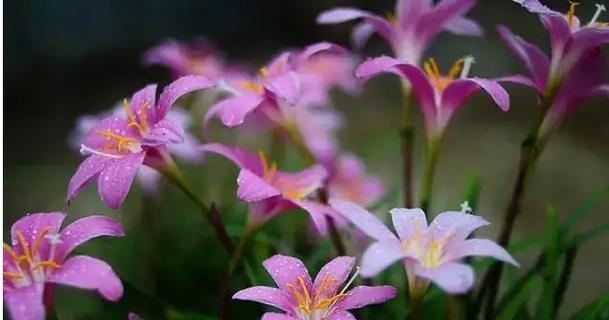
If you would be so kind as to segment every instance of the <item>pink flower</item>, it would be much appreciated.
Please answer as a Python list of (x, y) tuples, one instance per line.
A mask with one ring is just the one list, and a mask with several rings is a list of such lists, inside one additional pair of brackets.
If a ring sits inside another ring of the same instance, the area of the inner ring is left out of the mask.
[(415, 96), (424, 116), (426, 130), (429, 136), (441, 136), (454, 114), (465, 102), (470, 96), (480, 89), (485, 90), (503, 111), (509, 110), (509, 95), (497, 81), (475, 77), (467, 77), (474, 57), (466, 57), (455, 62), (447, 75), (440, 74), (439, 67), (432, 57), (425, 63), (423, 68), (388, 57), (383, 56), (368, 60), (358, 67), (356, 74), (359, 78), (367, 79), (382, 72), (394, 73), (410, 82)]
[(60, 231), (65, 214), (58, 212), (28, 214), (13, 224), (11, 231), (12, 247), (4, 243), (3, 274), (3, 291), (5, 302), (13, 320), (45, 320), (45, 309), (43, 301), (43, 292), (46, 284), (62, 284), (90, 290), (96, 290), (107, 300), (116, 301), (122, 296), (123, 288), (119, 278), (108, 264), (92, 257), (80, 255), (67, 258), (70, 252), (79, 245), (97, 236), (123, 236), (123, 230), (117, 221), (109, 217), (98, 215), (90, 216), (77, 220)]
[[(327, 263), (320, 271), (313, 282), (303, 262), (296, 258), (280, 255), (275, 255), (262, 263), (279, 288), (256, 286), (239, 291), (232, 298), (257, 302), (275, 307), (285, 312), (284, 314), (268, 312), (263, 315), (262, 320), (333, 320), (356, 319), (348, 310), (361, 308), (367, 305), (382, 303), (396, 296), (396, 289), (391, 286), (357, 286), (350, 290), (347, 290), (357, 275), (357, 270), (348, 282), (347, 280), (355, 263), (355, 258), (344, 256), (338, 257)], [(341, 285), (346, 281), (347, 283), (341, 291)]]
[(339, 157), (331, 172), (332, 172), (327, 185), (328, 197), (356, 203), (364, 207), (370, 206), (380, 198), (384, 192), (384, 188), (379, 179), (374, 176), (366, 175), (364, 164), (359, 158), (351, 154), (346, 154)]
[(268, 162), (265, 155), (261, 152), (258, 156), (244, 149), (237, 147), (231, 147), (215, 143), (202, 145), (202, 150), (219, 154), (234, 162), (241, 169), (237, 181), (238, 187), (237, 194), (239, 198), (252, 204), (250, 217), (254, 223), (261, 224), (278, 214), (292, 208), (299, 207), (308, 212), (319, 232), (324, 235), (327, 230), (326, 216), (338, 218), (332, 209), (311, 199), (322, 185), (327, 175), (326, 169), (319, 165), (312, 166), (299, 172), (286, 172), (277, 170), (277, 164)]
[(421, 293), (431, 281), (448, 293), (464, 293), (470, 289), (474, 281), (474, 273), (471, 267), (458, 261), (464, 256), (488, 256), (518, 266), (517, 262), (500, 246), (488, 239), (466, 239), (472, 231), (488, 224), (483, 218), (460, 211), (449, 211), (439, 214), (428, 227), (424, 212), (420, 209), (395, 208), (390, 211), (397, 237), (376, 216), (353, 203), (333, 199), (330, 202), (333, 207), (369, 236), (377, 240), (363, 253), (361, 274), (365, 277), (375, 276), (390, 265), (400, 261), (404, 263), (407, 272), (411, 293)]
[(81, 147), (81, 153), (90, 155), (80, 166), (69, 183), (67, 199), (69, 201), (87, 184), (95, 178), (98, 182), (98, 189), (102, 200), (112, 208), (118, 208), (125, 198), (130, 188), (134, 176), (146, 159), (148, 166), (162, 166), (162, 155), (166, 153), (165, 149), (168, 145), (184, 143), (184, 135), (182, 127), (177, 123), (166, 118), (169, 107), (181, 96), (192, 91), (212, 87), (213, 83), (206, 78), (198, 76), (187, 76), (179, 79), (164, 88), (157, 103), (155, 103), (156, 85), (149, 85), (134, 94), (130, 102), (125, 100), (124, 105), (126, 115), (122, 117), (113, 115), (103, 119), (90, 131)]
[(475, 0), (444, 0), (434, 5), (432, 0), (397, 0), (396, 4), (395, 13), (384, 17), (366, 11), (348, 7), (337, 8), (322, 12), (317, 18), (317, 22), (321, 24), (333, 24), (358, 19), (363, 19), (353, 30), (352, 39), (356, 47), (362, 47), (372, 34), (376, 33), (386, 40), (392, 48), (396, 57), (410, 64), (419, 64), (422, 55), (429, 44), (437, 34), (444, 30), (463, 35), (482, 35), (482, 30), (478, 24), (463, 16), (475, 5)]

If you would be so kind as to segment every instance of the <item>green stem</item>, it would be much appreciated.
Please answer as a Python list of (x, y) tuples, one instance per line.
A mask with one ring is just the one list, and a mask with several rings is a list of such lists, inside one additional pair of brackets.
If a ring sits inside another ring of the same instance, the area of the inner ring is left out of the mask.
[(439, 150), (441, 143), (441, 137), (427, 137), (430, 139), (428, 143), (426, 159), (423, 175), (421, 183), (421, 198), (420, 207), (427, 215), (430, 205), (432, 197), (433, 187), (433, 183), (439, 154)]
[(553, 317), (557, 316), (570, 280), (577, 254), (578, 249), (576, 245), (567, 249), (565, 253), (565, 257), (563, 269), (560, 277), (554, 297), (553, 313)]
[(400, 129), (400, 143), (402, 163), (402, 187), (404, 206), (410, 209), (414, 204), (413, 170), (414, 162), (414, 142), (415, 132), (414, 128), (412, 100), (413, 100), (411, 87), (408, 82), (402, 82), (401, 124)]

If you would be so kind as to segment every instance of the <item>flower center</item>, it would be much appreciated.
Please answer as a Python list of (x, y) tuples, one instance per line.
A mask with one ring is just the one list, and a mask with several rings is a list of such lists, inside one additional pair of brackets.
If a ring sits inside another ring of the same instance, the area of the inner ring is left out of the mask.
[(123, 99), (123, 106), (126, 112), (129, 122), (127, 127), (135, 127), (139, 132), (142, 136), (146, 134), (149, 128), (147, 118), (147, 116), (149, 105), (148, 101), (145, 101), (139, 110), (137, 116), (134, 113), (127, 99)]
[(303, 199), (319, 187), (319, 184), (313, 183), (309, 183), (304, 179), (296, 177), (297, 176), (292, 177), (285, 175), (277, 176), (277, 164), (274, 160), (270, 165), (264, 152), (260, 151), (259, 156), (262, 167), (262, 178), (269, 183), (279, 189), (284, 197), (294, 199)]
[(442, 92), (460, 73), (462, 78), (466, 77), (469, 72), (470, 67), (473, 62), (473, 58), (469, 57), (464, 57), (466, 58), (461, 58), (454, 62), (449, 71), (447, 75), (443, 76), (440, 72), (439, 66), (434, 58), (430, 58), (426, 61), (425, 61), (423, 66), (425, 72), (430, 79), (435, 88)]
[[(11, 246), (4, 244), (3, 247), (13, 265), (9, 270), (3, 270), (3, 278), (11, 283), (17, 288), (29, 285), (35, 282), (41, 282), (55, 269), (61, 268), (61, 265), (54, 260), (55, 251), (57, 244), (62, 243), (58, 235), (48, 235), (52, 228), (49, 226), (40, 231), (32, 243), (28, 243), (20, 230), (16, 231), (17, 244), (23, 253), (19, 256)], [(50, 245), (47, 258), (43, 259), (40, 251), (42, 243), (44, 239), (48, 240)]]

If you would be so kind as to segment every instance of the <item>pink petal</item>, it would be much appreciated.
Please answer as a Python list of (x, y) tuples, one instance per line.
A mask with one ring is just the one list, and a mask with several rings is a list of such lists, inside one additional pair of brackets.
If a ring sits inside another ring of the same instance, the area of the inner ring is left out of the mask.
[(347, 311), (334, 311), (326, 318), (324, 319), (328, 320), (357, 320), (354, 315)]
[(301, 200), (293, 199), (287, 199), (299, 207), (303, 209), (308, 213), (317, 229), (320, 235), (325, 235), (327, 232), (327, 217), (332, 217), (333, 211), (330, 207), (317, 203), (310, 201)]
[(43, 295), (44, 283), (35, 283), (35, 284), (9, 291), (4, 291), (4, 300), (12, 320), (45, 320), (45, 308), (43, 302)]
[(355, 49), (360, 50), (364, 47), (365, 44), (373, 34), (376, 31), (373, 25), (366, 22), (361, 22), (354, 27), (351, 36), (351, 40)]
[(206, 127), (212, 117), (219, 116), (222, 122), (225, 126), (232, 127), (242, 124), (248, 114), (254, 110), (262, 103), (264, 99), (262, 95), (255, 93), (246, 93), (227, 98), (213, 105), (207, 112), (204, 121)]
[(98, 189), (101, 199), (111, 208), (116, 209), (121, 205), (128, 193), (136, 173), (142, 164), (146, 154), (145, 152), (140, 152), (131, 154), (123, 158), (113, 160), (101, 173), (98, 180)]
[(116, 140), (112, 138), (103, 135), (100, 133), (107, 131), (126, 138), (130, 138), (139, 142), (140, 135), (137, 129), (133, 126), (128, 126), (129, 121), (125, 118), (114, 115), (112, 115), (101, 120), (86, 136), (83, 144), (89, 148), (104, 153), (110, 153), (120, 155), (124, 155), (129, 151), (124, 147), (121, 152), (118, 152), (115, 147), (111, 150), (109, 152), (107, 146), (116, 146)]
[(290, 71), (280, 75), (272, 78), (266, 82), (264, 86), (266, 90), (271, 92), (277, 97), (284, 100), (288, 103), (293, 105), (297, 103), (300, 97), (301, 91), (301, 86), (298, 74), (292, 71)]
[(445, 24), (444, 29), (450, 32), (458, 35), (473, 36), (482, 36), (484, 32), (481, 26), (476, 22), (470, 19), (465, 17), (460, 16), (452, 19)]
[(393, 29), (391, 23), (381, 17), (366, 11), (347, 7), (342, 7), (325, 11), (319, 14), (317, 18), (317, 24), (332, 24), (341, 23), (360, 18), (362, 18), (375, 27), (377, 33), (387, 40), (391, 39), (393, 33)]
[(26, 242), (30, 244), (35, 241), (35, 240), (43, 229), (50, 227), (49, 234), (56, 234), (59, 232), (62, 222), (65, 217), (65, 213), (59, 212), (50, 212), (46, 213), (38, 213), (28, 214), (16, 221), (11, 228), (11, 237), (12, 245), (14, 246), (18, 244), (17, 231), (21, 232)]
[(165, 87), (159, 98), (156, 114), (156, 121), (159, 121), (164, 118), (170, 106), (174, 104), (178, 98), (193, 91), (209, 88), (215, 86), (215, 83), (211, 80), (202, 76), (188, 75), (180, 78)]
[(386, 285), (384, 286), (356, 286), (347, 293), (348, 296), (341, 301), (339, 305), (340, 309), (347, 310), (354, 309), (358, 309), (368, 305), (382, 303), (395, 297), (397, 293), (396, 287)]
[(537, 86), (534, 80), (525, 76), (521, 75), (511, 75), (509, 76), (504, 76), (496, 79), (496, 81), (501, 82), (508, 82), (515, 83), (531, 87), (537, 90)]
[(293, 63), (295, 68), (299, 67), (310, 59), (314, 56), (320, 53), (342, 54), (346, 54), (347, 50), (340, 46), (329, 42), (320, 42), (308, 46), (301, 51), (298, 55), (294, 57)]
[(47, 280), (47, 281), (76, 287), (84, 289), (96, 289), (106, 300), (116, 301), (121, 298), (123, 291), (123, 287), (119, 278), (108, 264), (100, 260), (86, 256), (74, 256), (65, 261), (60, 269), (53, 272)]
[(55, 259), (59, 261), (63, 260), (74, 248), (91, 239), (101, 236), (124, 236), (124, 232), (120, 223), (113, 218), (101, 215), (92, 215), (77, 220), (65, 227), (60, 234), (60, 240), (62, 241), (56, 252)]
[(435, 218), (429, 227), (430, 232), (432, 232), (435, 239), (441, 239), (449, 233), (451, 234), (454, 240), (463, 240), (467, 238), (471, 232), (481, 227), (490, 224), (480, 216), (456, 211), (448, 211), (442, 213), (435, 217)]
[(468, 256), (487, 256), (518, 266), (520, 266), (507, 251), (496, 243), (491, 240), (485, 239), (470, 239), (449, 246), (446, 250), (447, 259), (453, 260)]
[(137, 178), (138, 182), (144, 193), (148, 195), (158, 195), (159, 189), (160, 191), (161, 174), (156, 170), (146, 166), (141, 166), (137, 173)]
[(168, 144), (179, 144), (184, 142), (184, 136), (185, 134), (183, 128), (177, 123), (171, 120), (163, 119), (155, 124), (151, 130), (147, 133), (142, 144), (150, 146), (156, 146)]
[(413, 209), (395, 208), (390, 211), (394, 227), (401, 241), (407, 241), (415, 237), (424, 235), (427, 229), (427, 222), (425, 212), (418, 208)]
[(470, 266), (460, 263), (445, 263), (435, 268), (427, 269), (421, 269), (416, 271), (416, 275), (430, 280), (444, 291), (450, 294), (461, 294), (467, 292), (472, 287), (474, 280), (474, 271)]
[(423, 42), (427, 42), (438, 34), (443, 29), (446, 24), (454, 19), (463, 15), (475, 5), (476, 0), (445, 0), (438, 3), (436, 7), (428, 12), (421, 16), (416, 26), (417, 37)]
[(375, 276), (394, 263), (409, 256), (406, 253), (402, 251), (399, 243), (393, 243), (375, 242), (366, 249), (361, 259), (361, 276), (367, 278)]
[(289, 284), (300, 288), (298, 278), (301, 277), (309, 290), (310, 290), (312, 285), (310, 276), (302, 261), (296, 258), (278, 254), (263, 261), (263, 265), (267, 271), (271, 276), (279, 288), (284, 291), (289, 290), (287, 286)]
[(146, 114), (146, 119), (150, 119), (154, 121), (155, 117), (155, 107), (157, 84), (150, 84), (145, 87), (138, 92), (134, 93), (131, 99), (130, 104), (132, 111), (138, 118), (138, 119), (142, 119), (141, 113), (144, 106), (146, 106), (147, 113)]
[(563, 63), (576, 65), (582, 58), (582, 57), (588, 54), (594, 49), (604, 44), (609, 43), (609, 28), (607, 27), (600, 28), (592, 27), (584, 27), (573, 34), (572, 43), (569, 44), (569, 49), (567, 54), (563, 59)]
[(298, 320), (300, 319), (284, 314), (275, 313), (271, 312), (267, 312), (262, 316), (261, 320)]
[(232, 298), (234, 299), (252, 301), (276, 307), (289, 313), (292, 309), (292, 304), (291, 297), (287, 296), (284, 292), (276, 288), (269, 287), (263, 286), (254, 286), (240, 291), (234, 294)]
[(273, 185), (285, 193), (298, 193), (300, 197), (305, 197), (322, 186), (327, 176), (327, 171), (322, 165), (315, 165), (298, 172), (289, 172), (277, 171), (273, 179)]
[(259, 176), (246, 169), (242, 169), (237, 179), (238, 187), (237, 193), (239, 198), (242, 200), (250, 202), (256, 202), (271, 197), (280, 195), (281, 191), (276, 188), (271, 184)]
[(323, 298), (329, 298), (337, 292), (349, 276), (355, 263), (355, 258), (344, 256), (335, 258), (326, 264), (322, 268), (318, 273), (315, 279), (313, 287), (313, 292), (318, 292), (322, 284), (324, 285), (323, 290), (324, 295)]
[(209, 143), (201, 146), (201, 151), (212, 152), (221, 155), (225, 157), (234, 163), (240, 168), (247, 169), (252, 172), (256, 175), (262, 175), (263, 171), (260, 157), (246, 149), (238, 147), (228, 146), (222, 144), (216, 143)]
[(93, 179), (97, 177), (101, 171), (103, 171), (112, 161), (112, 159), (107, 157), (96, 155), (91, 155), (82, 162), (75, 173), (72, 177), (69, 183), (68, 188), (66, 201), (69, 202)]
[(182, 143), (175, 144), (171, 144), (166, 146), (167, 150), (178, 158), (185, 161), (195, 164), (200, 163), (203, 159), (203, 153), (200, 147), (200, 143), (195, 136), (190, 134), (186, 134)]
[(397, 16), (400, 27), (404, 30), (411, 30), (413, 27), (420, 19), (423, 14), (428, 12), (432, 9), (433, 1), (431, 0), (397, 0), (395, 6), (395, 15)]
[(330, 199), (330, 205), (354, 224), (361, 230), (369, 236), (377, 240), (392, 243), (400, 243), (396, 236), (392, 233), (378, 217), (354, 203), (340, 200), (338, 199)]

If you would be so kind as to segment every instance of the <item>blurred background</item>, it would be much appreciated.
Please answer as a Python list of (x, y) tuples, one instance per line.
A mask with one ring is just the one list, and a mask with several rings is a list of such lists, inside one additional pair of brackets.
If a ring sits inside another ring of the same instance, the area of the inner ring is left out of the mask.
[[(172, 0), (124, 1), (26, 0), (5, 2), (4, 88), (5, 92), (4, 191), (4, 221), (5, 241), (11, 224), (26, 212), (67, 211), (69, 221), (90, 213), (105, 213), (122, 220), (129, 236), (124, 239), (97, 239), (79, 248), (79, 252), (103, 258), (110, 263), (126, 282), (127, 294), (119, 304), (105, 302), (95, 294), (72, 289), (58, 288), (57, 308), (60, 319), (111, 319), (124, 317), (130, 309), (152, 319), (162, 308), (186, 318), (199, 314), (217, 315), (220, 278), (228, 260), (194, 206), (172, 186), (166, 185), (158, 197), (147, 197), (136, 186), (121, 209), (115, 212), (101, 204), (94, 187), (87, 188), (68, 208), (64, 202), (67, 183), (82, 157), (66, 143), (78, 116), (106, 110), (148, 83), (168, 84), (171, 75), (161, 67), (144, 67), (141, 62), (142, 52), (168, 38), (187, 40), (203, 35), (216, 44), (229, 60), (260, 66), (279, 50), (325, 40), (348, 46), (352, 24), (317, 26), (314, 18), (322, 10), (345, 4), (367, 9), (381, 14), (393, 10), (393, 1), (251, 0)], [(536, 98), (531, 90), (511, 85), (512, 109), (504, 114), (482, 94), (476, 95), (458, 114), (448, 130), (436, 178), (434, 212), (458, 207), (468, 177), (480, 175), (482, 188), (478, 212), (493, 224), (480, 233), (493, 238), (498, 230), (517, 167), (519, 145), (533, 116)], [(589, 195), (609, 182), (609, 114), (607, 101), (591, 100), (568, 117), (542, 157), (513, 239), (522, 239), (542, 232), (546, 205), (555, 205), (563, 216)], [(398, 110), (400, 96), (397, 78), (387, 76), (370, 81), (359, 98), (336, 91), (336, 104), (347, 120), (339, 135), (343, 147), (365, 158), (368, 171), (381, 177), (390, 193), (399, 185)], [(436, 57), (445, 71), (455, 59), (470, 53), (477, 58), (472, 74), (493, 77), (525, 71), (523, 67), (501, 43), (494, 26), (505, 23), (514, 32), (547, 49), (548, 37), (537, 18), (509, 0), (481, 0), (468, 16), (480, 22), (487, 32), (484, 38), (458, 37), (442, 33), (426, 55)], [(197, 188), (219, 204), (232, 234), (239, 235), (246, 207), (234, 198), (236, 169), (219, 157), (211, 156), (201, 166), (186, 167)], [(584, 305), (609, 287), (609, 237), (599, 237), (582, 248), (563, 310), (568, 312)], [(269, 244), (257, 255), (264, 258), (276, 251), (303, 255), (313, 249), (316, 255), (307, 254), (307, 262), (314, 270), (333, 253), (328, 243), (301, 232), (305, 214), (298, 213), (273, 220), (258, 239)], [(598, 206), (581, 228), (609, 219), (609, 204)], [(367, 57), (389, 52), (386, 45), (375, 37), (361, 54)], [(252, 318), (262, 311), (252, 303), (238, 303), (244, 318)], [(594, 14), (594, 5), (579, 5), (577, 13), (585, 21)], [(531, 264), (537, 253), (533, 251), (517, 256), (526, 266)], [(567, 0), (545, 2), (564, 13), (568, 7)], [(213, 139), (222, 139), (231, 133), (217, 126)]]

